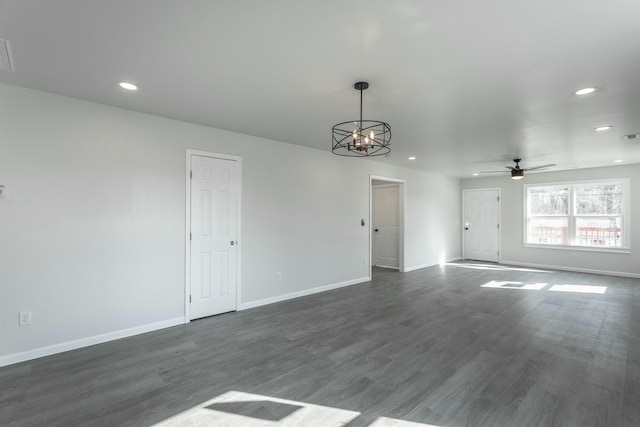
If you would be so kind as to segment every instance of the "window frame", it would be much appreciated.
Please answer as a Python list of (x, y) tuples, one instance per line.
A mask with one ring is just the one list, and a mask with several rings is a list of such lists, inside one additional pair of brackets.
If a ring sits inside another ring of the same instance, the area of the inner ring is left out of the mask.
[[(630, 253), (631, 245), (630, 239), (631, 235), (630, 222), (630, 197), (631, 191), (629, 178), (609, 178), (603, 179), (523, 184), (523, 247), (557, 249), (576, 251), (589, 251), (615, 253)], [(622, 229), (620, 235), (621, 247), (576, 245), (575, 241), (577, 232), (576, 225), (578, 219), (591, 216), (576, 214), (576, 187), (587, 185), (599, 185), (622, 184), (622, 215), (591, 215), (592, 217), (609, 216), (622, 217), (621, 224)], [(561, 187), (564, 186), (569, 187), (569, 197), (568, 216), (560, 216), (567, 219), (568, 225), (568, 244), (555, 244), (531, 243), (527, 241), (528, 237), (529, 220), (534, 217), (529, 217), (529, 189), (544, 187)]]

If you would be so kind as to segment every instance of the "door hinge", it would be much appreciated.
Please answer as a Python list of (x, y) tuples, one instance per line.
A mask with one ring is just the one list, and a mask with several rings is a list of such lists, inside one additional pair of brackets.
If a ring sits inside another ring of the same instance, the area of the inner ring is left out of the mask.
[(192, 239), (192, 233), (190, 233), (190, 242)]
[(500, 227), (500, 225), (498, 223), (497, 226), (498, 230)]
[(194, 172), (190, 171), (190, 179), (194, 178), (193, 177), (193, 173)]
[(189, 295), (189, 303), (193, 302), (192, 301), (192, 297), (193, 296)]
[(500, 197), (498, 195), (497, 197), (497, 201), (499, 202), (500, 201)]

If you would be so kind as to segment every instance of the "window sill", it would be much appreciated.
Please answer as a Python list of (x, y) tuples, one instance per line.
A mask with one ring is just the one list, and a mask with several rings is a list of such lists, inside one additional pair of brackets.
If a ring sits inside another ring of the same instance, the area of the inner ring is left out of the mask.
[(611, 253), (630, 254), (632, 249), (628, 248), (623, 248), (601, 247), (580, 246), (558, 245), (536, 244), (526, 243), (522, 246), (529, 248), (555, 249), (562, 250), (575, 251), (596, 252)]

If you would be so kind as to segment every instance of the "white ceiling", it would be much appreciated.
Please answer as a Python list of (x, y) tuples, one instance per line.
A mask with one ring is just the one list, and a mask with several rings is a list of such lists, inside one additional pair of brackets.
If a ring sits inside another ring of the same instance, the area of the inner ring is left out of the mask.
[[(522, 167), (557, 162), (557, 169), (612, 165), (614, 159), (640, 164), (640, 140), (626, 141), (621, 135), (640, 132), (640, 0), (493, 0), (481, 2), (476, 0), (180, 0), (0, 0), (0, 37), (10, 43), (15, 72), (0, 71), (0, 81), (115, 106), (330, 151), (332, 124), (357, 118), (360, 94), (352, 88), (355, 81), (367, 80), (371, 85), (364, 95), (364, 118), (387, 121), (392, 127), (392, 155), (375, 160), (466, 178), (476, 171), (503, 169), (513, 157), (523, 157)], [(120, 79), (137, 83), (141, 90), (130, 94), (115, 85)], [(577, 98), (572, 91), (593, 84), (603, 90)], [(592, 128), (606, 123), (615, 126), (610, 132), (596, 133)]]

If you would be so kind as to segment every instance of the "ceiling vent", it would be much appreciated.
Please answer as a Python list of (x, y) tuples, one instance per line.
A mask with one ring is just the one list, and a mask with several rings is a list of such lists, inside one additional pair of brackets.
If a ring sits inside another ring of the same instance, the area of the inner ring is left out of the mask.
[(623, 136), (624, 139), (629, 140), (635, 140), (640, 141), (640, 134), (636, 134), (638, 133), (634, 134), (628, 134)]
[(13, 72), (14, 70), (13, 64), (11, 58), (9, 44), (8, 40), (0, 39), (0, 71), (4, 71)]

